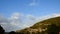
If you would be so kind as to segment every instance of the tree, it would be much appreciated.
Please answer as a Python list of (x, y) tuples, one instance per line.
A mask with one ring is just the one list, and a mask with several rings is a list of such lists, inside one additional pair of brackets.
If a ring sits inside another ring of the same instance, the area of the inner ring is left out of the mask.
[(0, 34), (4, 34), (5, 30), (3, 29), (1, 25), (0, 26)]
[(59, 34), (59, 30), (57, 26), (54, 24), (50, 25), (49, 25), (47, 29), (47, 33), (50, 34)]
[(37, 31), (37, 34), (41, 34), (41, 32)]
[(32, 34), (35, 34), (35, 32), (32, 32)]
[(16, 34), (16, 32), (12, 31), (10, 32), (8, 33), (10, 34)]
[(28, 30), (26, 34), (30, 34), (30, 32)]

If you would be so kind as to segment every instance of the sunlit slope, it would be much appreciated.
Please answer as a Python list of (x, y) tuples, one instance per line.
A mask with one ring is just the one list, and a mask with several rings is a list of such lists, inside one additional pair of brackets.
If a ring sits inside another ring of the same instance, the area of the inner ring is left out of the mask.
[(34, 32), (35, 31), (36, 32), (40, 30), (43, 31), (45, 28), (45, 32), (47, 27), (48, 27), (48, 25), (56, 24), (56, 26), (60, 27), (60, 17), (53, 17), (55, 18), (51, 18), (38, 22), (32, 26), (31, 27), (20, 30), (15, 31), (17, 32), (21, 32), (19, 33), (23, 32), (25, 33), (28, 32), (32, 32), (30, 31)]
[(52, 24), (56, 24), (56, 26), (60, 26), (60, 17), (53, 17), (55, 18), (51, 18), (43, 21), (38, 22), (31, 27), (32, 28), (36, 29), (37, 28), (43, 28), (47, 27), (47, 26)]

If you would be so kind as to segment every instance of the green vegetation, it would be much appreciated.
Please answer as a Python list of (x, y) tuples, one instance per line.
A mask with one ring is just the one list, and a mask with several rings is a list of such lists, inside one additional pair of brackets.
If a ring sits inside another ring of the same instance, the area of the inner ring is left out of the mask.
[(60, 17), (55, 17), (57, 18), (52, 18), (39, 22), (33, 25), (31, 28), (45, 28), (49, 25), (54, 24), (57, 26), (60, 26)]
[[(19, 31), (20, 34), (21, 32), (23, 33), (26, 34), (27, 32), (31, 34), (49, 34), (50, 33), (50, 34), (54, 34), (54, 33), (56, 34), (56, 33), (59, 33), (60, 30), (60, 17), (51, 18), (43, 21), (39, 22), (35, 24), (31, 27), (30, 28), (27, 28)], [(55, 33), (55, 32), (57, 32)]]

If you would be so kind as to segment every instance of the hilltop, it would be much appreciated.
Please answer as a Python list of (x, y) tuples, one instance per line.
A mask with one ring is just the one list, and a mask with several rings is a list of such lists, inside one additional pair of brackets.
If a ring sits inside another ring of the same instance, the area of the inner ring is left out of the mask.
[[(60, 17), (56, 17), (52, 18), (49, 18), (49, 19), (38, 22), (32, 26), (31, 27), (20, 30), (15, 31), (17, 32), (26, 34), (24, 33), (33, 33), (34, 32), (35, 33), (40, 32), (44, 32), (42, 31), (46, 32), (49, 25), (55, 24), (56, 26), (60, 28)], [(59, 30), (60, 30), (60, 29), (59, 28)]]
[(43, 28), (48, 25), (55, 24), (57, 25), (55, 26), (60, 26), (60, 17), (55, 17), (53, 18), (52, 18), (45, 20), (38, 22), (31, 27), (32, 28), (36, 29), (37, 28)]

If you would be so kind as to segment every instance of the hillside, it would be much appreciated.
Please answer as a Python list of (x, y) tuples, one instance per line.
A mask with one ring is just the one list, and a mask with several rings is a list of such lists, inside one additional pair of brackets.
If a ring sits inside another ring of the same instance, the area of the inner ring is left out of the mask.
[(26, 28), (21, 30), (17, 30), (16, 32), (23, 33), (25, 34), (29, 32), (30, 33), (32, 33), (35, 32), (33, 33), (42, 32), (44, 31), (45, 33), (48, 27), (48, 25), (50, 25), (54, 24), (58, 27), (60, 28), (60, 17), (55, 17), (53, 18), (52, 18), (45, 20), (38, 22), (29, 28)]
[(39, 22), (35, 24), (30, 28), (32, 28), (36, 29), (37, 28), (43, 28), (47, 26), (47, 25), (56, 24), (56, 26), (60, 26), (60, 17), (54, 17), (56, 18), (52, 18)]

